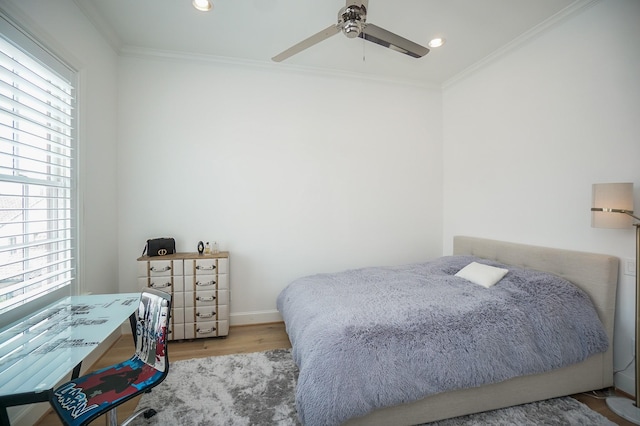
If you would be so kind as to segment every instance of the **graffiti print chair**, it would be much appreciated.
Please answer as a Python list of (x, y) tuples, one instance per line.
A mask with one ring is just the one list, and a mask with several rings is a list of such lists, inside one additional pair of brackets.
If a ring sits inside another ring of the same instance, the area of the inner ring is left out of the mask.
[[(170, 312), (171, 298), (169, 294), (153, 289), (147, 289), (142, 292), (137, 314), (135, 339), (136, 343), (136, 353), (128, 360), (79, 377), (61, 385), (54, 390), (50, 403), (65, 425), (85, 425), (101, 415), (107, 413), (107, 425), (117, 425), (116, 407), (121, 404), (161, 383), (168, 373), (169, 364), (167, 346), (167, 334)], [(147, 418), (155, 414), (153, 409), (142, 409), (135, 413), (125, 421), (123, 425), (142, 414)]]

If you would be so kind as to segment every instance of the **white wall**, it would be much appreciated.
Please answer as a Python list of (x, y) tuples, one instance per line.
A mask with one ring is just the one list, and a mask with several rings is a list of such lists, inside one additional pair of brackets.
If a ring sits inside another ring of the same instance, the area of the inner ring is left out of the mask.
[(196, 251), (197, 241), (218, 241), (221, 249), (231, 251), (232, 324), (280, 320), (274, 305), (277, 295), (291, 280), (306, 274), (380, 264), (398, 264), (435, 257), (441, 253), (442, 206), (441, 90), (339, 76), (285, 71), (275, 67), (153, 57), (148, 54), (122, 57), (119, 66), (119, 129), (118, 178), (120, 291), (135, 291), (137, 286), (135, 261), (148, 237), (175, 236), (178, 251)]
[[(635, 231), (590, 228), (591, 184), (603, 182), (635, 182), (636, 211), (640, 210), (640, 48), (640, 2), (636, 0), (617, 0), (599, 2), (520, 48), (445, 88), (443, 95), (444, 135), (444, 214), (443, 241), (446, 253), (450, 253), (452, 236), (462, 234), (540, 245), (611, 254), (624, 258), (635, 258)], [(619, 288), (615, 341), (614, 369), (623, 369), (632, 358), (634, 278), (622, 275)], [(633, 367), (616, 375), (616, 385), (633, 394)]]

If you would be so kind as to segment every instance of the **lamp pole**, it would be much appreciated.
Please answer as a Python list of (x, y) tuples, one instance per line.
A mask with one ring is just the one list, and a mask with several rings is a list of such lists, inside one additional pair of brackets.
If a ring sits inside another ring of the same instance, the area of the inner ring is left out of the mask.
[[(640, 409), (640, 368), (638, 368), (638, 354), (640, 354), (640, 312), (638, 312), (640, 304), (640, 223), (635, 223), (636, 231), (636, 253), (635, 268), (636, 290), (635, 319), (636, 317), (635, 326), (635, 354), (634, 352), (635, 360), (635, 403), (636, 407)], [(629, 214), (636, 219), (638, 219), (635, 215)]]
[[(635, 312), (635, 346), (634, 350), (635, 376), (635, 404), (630, 401), (623, 398), (607, 398), (607, 405), (616, 413), (636, 424), (640, 425), (640, 369), (638, 365), (638, 354), (640, 354), (640, 222), (632, 225), (636, 227), (636, 248), (635, 271), (635, 291), (636, 295)], [(630, 216), (634, 219), (640, 221), (640, 217), (634, 215), (632, 210), (605, 208), (591, 208), (591, 211), (598, 212), (621, 213)]]
[[(613, 183), (593, 184), (592, 193), (592, 212), (620, 213), (629, 216), (639, 222), (632, 225), (636, 227), (636, 244), (635, 291), (636, 295), (635, 302), (635, 345), (634, 349), (635, 391), (635, 400), (613, 396), (606, 398), (607, 406), (615, 413), (635, 424), (640, 426), (640, 368), (638, 364), (640, 353), (640, 217), (634, 215), (633, 188), (633, 183)], [(630, 221), (613, 219), (618, 215), (614, 215), (605, 220), (605, 215), (592, 214), (592, 226), (607, 228), (626, 228), (631, 225)], [(603, 205), (612, 207), (601, 207)]]

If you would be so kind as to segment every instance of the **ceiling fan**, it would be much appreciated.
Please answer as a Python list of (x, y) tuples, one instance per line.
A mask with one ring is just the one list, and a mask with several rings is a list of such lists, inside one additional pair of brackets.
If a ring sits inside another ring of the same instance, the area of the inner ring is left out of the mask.
[(341, 8), (338, 14), (338, 20), (337, 24), (332, 25), (327, 28), (295, 45), (272, 58), (273, 61), (280, 62), (342, 31), (349, 38), (359, 37), (369, 41), (408, 55), (415, 58), (420, 58), (428, 53), (429, 49), (377, 26), (366, 22), (366, 15), (368, 7), (368, 0), (347, 0), (345, 7)]

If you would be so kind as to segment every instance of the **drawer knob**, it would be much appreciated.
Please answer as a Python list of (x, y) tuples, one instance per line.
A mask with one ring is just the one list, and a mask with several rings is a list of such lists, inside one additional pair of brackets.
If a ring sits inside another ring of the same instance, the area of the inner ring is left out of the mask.
[(196, 284), (198, 286), (211, 286), (216, 284), (216, 282), (217, 281), (213, 280), (208, 282), (203, 282), (197, 281)]
[(164, 288), (169, 287), (171, 286), (171, 282), (169, 282), (157, 284), (154, 282), (153, 281), (150, 285), (150, 287), (155, 288)]
[(212, 301), (216, 299), (216, 297), (214, 296), (198, 296), (197, 295), (196, 300), (201, 301)]
[(217, 329), (214, 327), (207, 329), (199, 329), (201, 328), (196, 329), (197, 332), (201, 334), (206, 334), (214, 332)]
[(197, 316), (200, 318), (210, 318), (215, 316), (216, 314), (215, 312), (205, 313), (203, 313), (197, 312), (196, 315)]

